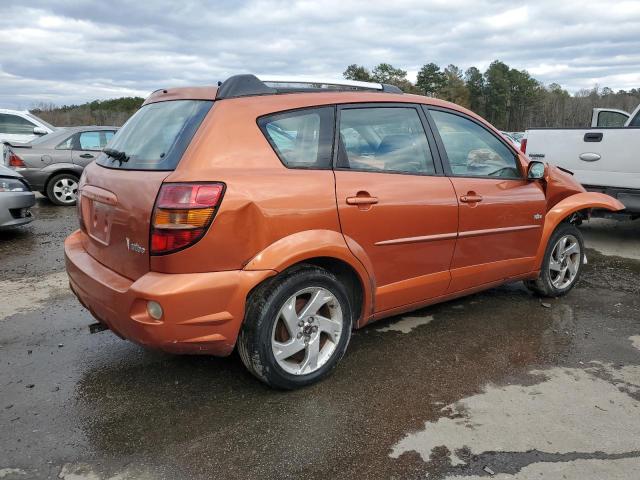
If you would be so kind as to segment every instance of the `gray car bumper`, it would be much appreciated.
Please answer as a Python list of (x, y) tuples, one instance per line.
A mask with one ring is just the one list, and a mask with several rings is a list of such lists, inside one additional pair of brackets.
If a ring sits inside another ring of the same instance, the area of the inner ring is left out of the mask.
[(34, 218), (28, 209), (35, 204), (35, 194), (32, 192), (0, 192), (0, 229), (8, 228), (25, 224), (31, 222)]

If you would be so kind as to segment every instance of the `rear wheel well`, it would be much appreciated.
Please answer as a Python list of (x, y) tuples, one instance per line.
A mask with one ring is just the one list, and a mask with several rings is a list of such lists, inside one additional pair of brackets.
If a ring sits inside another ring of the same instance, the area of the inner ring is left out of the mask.
[(50, 181), (55, 177), (61, 174), (67, 174), (72, 175), (79, 180), (80, 176), (76, 171), (69, 169), (60, 169), (62, 170), (58, 170), (51, 172), (51, 173), (47, 178), (44, 184), (42, 191), (46, 192)]
[(288, 273), (305, 265), (313, 265), (324, 269), (334, 274), (344, 284), (348, 294), (354, 316), (353, 321), (355, 326), (362, 313), (363, 309), (364, 291), (362, 283), (356, 271), (347, 262), (331, 257), (314, 257), (302, 261), (291, 266), (274, 276), (270, 277), (254, 287), (247, 295), (247, 303), (256, 292), (262, 291), (278, 279), (284, 272)]

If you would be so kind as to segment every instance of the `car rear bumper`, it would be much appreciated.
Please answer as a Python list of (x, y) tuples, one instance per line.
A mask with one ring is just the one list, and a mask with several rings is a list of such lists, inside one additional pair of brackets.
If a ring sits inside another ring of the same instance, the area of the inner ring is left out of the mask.
[[(262, 281), (276, 273), (271, 270), (253, 271), (231, 271), (185, 274), (169, 274), (150, 272), (134, 281), (122, 276), (99, 263), (88, 254), (82, 244), (82, 232), (76, 231), (65, 240), (65, 260), (71, 288), (80, 301), (96, 319), (107, 326), (118, 335), (141, 345), (176, 353), (197, 353), (224, 356), (230, 354), (234, 347), (244, 315), (246, 297), (250, 290)], [(164, 313), (160, 320), (155, 320), (148, 315), (146, 305), (152, 299), (162, 306)]]
[(0, 195), (0, 229), (4, 229), (26, 224), (32, 221), (33, 217), (28, 209), (35, 204), (35, 196), (33, 192), (2, 192)]

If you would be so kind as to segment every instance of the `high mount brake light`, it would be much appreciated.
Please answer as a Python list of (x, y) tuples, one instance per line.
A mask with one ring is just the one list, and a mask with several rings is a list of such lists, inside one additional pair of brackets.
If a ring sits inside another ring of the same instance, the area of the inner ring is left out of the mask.
[(219, 206), (225, 186), (220, 183), (193, 184), (189, 183), (167, 183), (162, 185), (154, 208), (151, 229), (151, 254), (167, 254), (187, 247), (194, 244), (203, 236), (211, 223)]

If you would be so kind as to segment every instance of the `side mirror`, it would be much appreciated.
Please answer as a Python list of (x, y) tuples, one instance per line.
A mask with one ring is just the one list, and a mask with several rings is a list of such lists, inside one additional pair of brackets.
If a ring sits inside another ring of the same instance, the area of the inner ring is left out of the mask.
[(41, 127), (37, 127), (37, 126), (33, 128), (33, 133), (36, 135), (41, 135), (39, 136), (45, 135), (49, 133), (48, 131)]
[(527, 177), (531, 180), (538, 180), (544, 178), (546, 169), (545, 163), (537, 161), (531, 161), (528, 166), (528, 172)]

